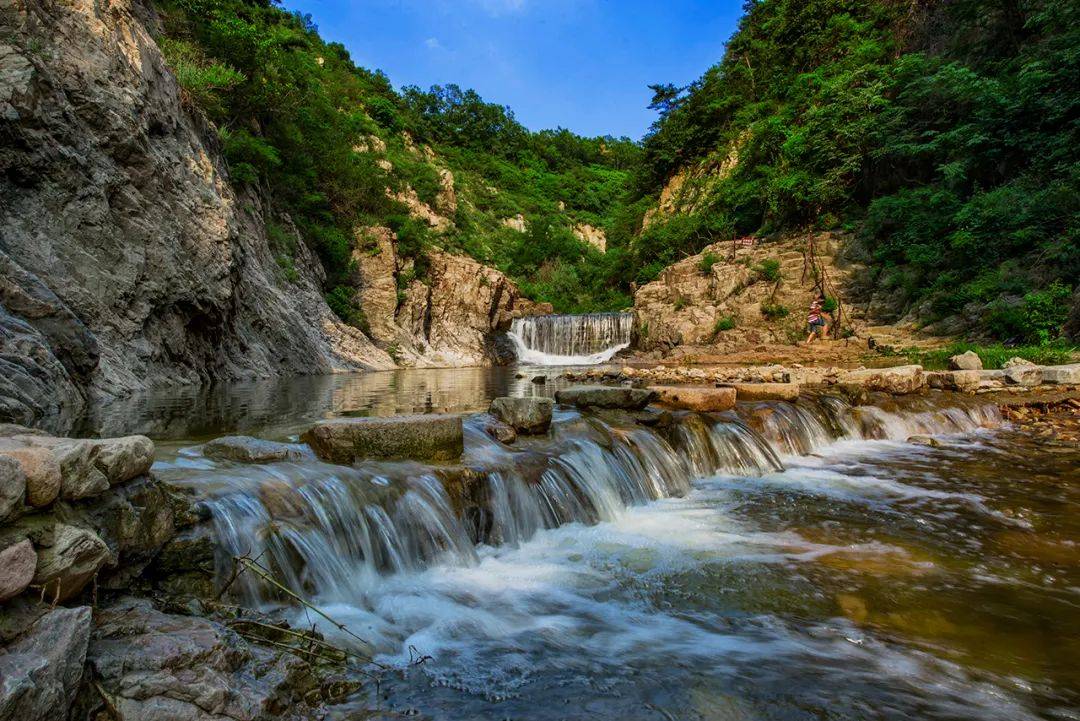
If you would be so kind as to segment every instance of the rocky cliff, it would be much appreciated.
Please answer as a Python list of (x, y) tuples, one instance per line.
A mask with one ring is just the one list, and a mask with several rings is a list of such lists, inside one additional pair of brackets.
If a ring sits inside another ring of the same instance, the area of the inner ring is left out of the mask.
[(639, 288), (634, 295), (634, 319), (635, 347), (640, 350), (669, 350), (677, 346), (710, 346), (719, 351), (771, 343), (789, 343), (805, 337), (806, 312), (824, 275), (827, 294), (841, 300), (846, 327), (860, 327), (865, 323), (862, 308), (847, 301), (853, 268), (840, 263), (837, 257), (842, 239), (826, 233), (766, 241), (757, 240), (749, 247), (726, 241), (707, 246), (700, 254), (689, 257), (664, 269), (656, 280)]
[[(470, 260), (434, 251), (427, 277), (404, 283), (399, 303), (397, 282), (403, 270), (394, 251), (360, 264), (360, 291), (378, 346), (359, 330), (340, 322), (322, 299), (322, 267), (301, 241), (296, 243), (295, 273), (281, 270), (267, 242), (268, 204), (250, 192), (237, 193), (217, 152), (216, 133), (187, 105), (154, 40), (155, 16), (137, 0), (50, 2), (46, 0), (0, 0), (0, 276), (0, 418), (29, 423), (59, 411), (75, 411), (90, 398), (115, 396), (152, 385), (394, 367), (389, 348), (406, 364), (465, 365), (491, 362), (490, 333), (506, 324), (522, 303), (519, 292), (505, 277)], [(452, 178), (442, 177), (439, 208), (452, 215)], [(287, 217), (273, 217), (275, 225), (290, 229)]]
[(355, 263), (357, 295), (369, 325), (371, 334), (401, 365), (425, 367), (449, 367), (484, 365), (513, 359), (512, 350), (499, 344), (497, 332), (506, 330), (514, 317), (551, 312), (550, 305), (535, 303), (523, 297), (516, 285), (503, 274), (468, 257), (432, 250), (427, 253), (422, 272), (418, 273), (415, 260), (399, 256), (395, 235), (384, 226), (359, 229), (353, 259)]

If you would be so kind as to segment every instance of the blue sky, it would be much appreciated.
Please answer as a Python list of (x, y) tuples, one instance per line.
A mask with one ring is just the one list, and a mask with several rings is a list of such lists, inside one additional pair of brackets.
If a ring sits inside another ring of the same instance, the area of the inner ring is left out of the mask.
[(396, 86), (456, 83), (477, 90), (486, 100), (511, 106), (520, 122), (534, 130), (561, 126), (586, 135), (614, 134), (640, 138), (655, 117), (646, 107), (651, 97), (647, 84), (660, 82), (689, 83), (718, 61), (741, 13), (742, 0), (284, 0), (286, 8), (311, 14), (324, 38), (343, 43), (360, 66), (383, 69)]

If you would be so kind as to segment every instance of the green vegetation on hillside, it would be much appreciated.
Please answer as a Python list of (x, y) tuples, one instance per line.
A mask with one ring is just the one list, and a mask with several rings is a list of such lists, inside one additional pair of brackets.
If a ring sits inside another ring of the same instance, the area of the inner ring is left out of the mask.
[(922, 301), (934, 317), (964, 312), (983, 329), (1003, 339), (1047, 343), (1061, 330), (1080, 269), (1080, 4), (1039, 0), (896, 2), (892, 0), (752, 0), (721, 62), (688, 88), (654, 85), (654, 104), (661, 115), (644, 144), (644, 159), (635, 179), (635, 197), (653, 197), (673, 174), (684, 170), (700, 192), (691, 212), (650, 227), (631, 243), (634, 261), (647, 277), (678, 254), (694, 252), (721, 237), (816, 227), (852, 229), (881, 286), (895, 290), (908, 305)]
[[(579, 137), (565, 130), (530, 133), (507, 109), (454, 86), (396, 91), (384, 75), (355, 66), (343, 45), (323, 42), (308, 17), (292, 14), (265, 0), (158, 0), (164, 33), (159, 42), (183, 89), (186, 101), (206, 114), (217, 129), (233, 183), (261, 192), (276, 210), (288, 214), (306, 242), (315, 249), (328, 274), (327, 296), (332, 308), (346, 320), (362, 326), (362, 309), (354, 307), (348, 281), (356, 226), (387, 224), (399, 234), (399, 251), (418, 260), (417, 273), (422, 274), (424, 252), (433, 245), (469, 254), (504, 271), (537, 300), (546, 300), (565, 311), (614, 309), (630, 305), (629, 296), (609, 282), (620, 253), (605, 256), (573, 236), (573, 225), (583, 222), (603, 229), (611, 224), (640, 149), (627, 139)], [(407, 207), (388, 196), (410, 188), (423, 203), (434, 205), (440, 189), (439, 166), (452, 171), (459, 201), (451, 230), (438, 234), (408, 216)], [(530, 231), (525, 234), (502, 226), (502, 219), (524, 215)], [(287, 253), (278, 258), (286, 273), (293, 267)], [(416, 150), (425, 143), (434, 149), (434, 158)], [(374, 151), (373, 137), (386, 149)]]
[[(386, 224), (398, 233), (400, 252), (415, 259), (413, 277), (423, 277), (425, 252), (433, 246), (466, 253), (507, 273), (529, 296), (569, 312), (628, 307), (632, 284), (651, 281), (664, 267), (720, 239), (814, 228), (847, 230), (876, 277), (874, 286), (893, 292), (903, 308), (917, 305), (926, 320), (959, 315), (1000, 340), (1048, 344), (1060, 335), (1080, 274), (1080, 5), (1046, 0), (933, 0), (917, 3), (888, 0), (752, 0), (721, 61), (688, 88), (653, 85), (657, 121), (640, 146), (625, 139), (579, 137), (565, 130), (530, 132), (508, 110), (454, 85), (395, 90), (385, 76), (356, 66), (343, 46), (321, 40), (310, 20), (262, 0), (157, 0), (163, 19), (162, 47), (190, 102), (215, 124), (234, 183), (251, 186), (291, 219), (326, 267), (328, 299), (339, 315), (363, 326), (362, 309), (351, 306), (350, 259), (357, 225)], [(429, 207), (438, 203), (444, 169), (452, 170), (458, 201), (451, 230), (436, 233), (385, 192), (413, 191)], [(673, 213), (655, 213), (660, 190), (678, 172), (690, 201)], [(574, 236), (579, 223), (606, 230), (609, 250), (602, 254)], [(275, 243), (284, 278), (296, 278), (288, 243)], [(507, 227), (504, 221), (521, 215), (527, 232)]]

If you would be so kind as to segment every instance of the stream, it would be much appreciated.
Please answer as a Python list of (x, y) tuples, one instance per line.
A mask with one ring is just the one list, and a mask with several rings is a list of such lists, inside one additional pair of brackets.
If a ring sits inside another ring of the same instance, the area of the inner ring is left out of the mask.
[[(297, 460), (257, 466), (209, 460), (199, 444), (220, 434), (242, 433), (291, 442), (316, 419), (336, 416), (441, 411), (477, 413), (498, 395), (551, 395), (559, 385), (555, 371), (524, 368), (417, 370), (248, 384), (142, 398), (96, 410), (76, 426), (81, 433), (149, 433), (158, 443), (157, 475), (200, 496), (211, 506), (219, 543), (231, 553), (258, 555), (289, 586), (368, 641), (384, 670), (377, 693), (372, 685), (332, 712), (331, 718), (530, 719), (1080, 719), (1080, 449), (1011, 430), (992, 405), (939, 394), (856, 408), (829, 396), (745, 405), (723, 414), (678, 414), (649, 426), (624, 413), (585, 414), (558, 406), (551, 434), (502, 445), (484, 433), (482, 415), (466, 419), (465, 457), (451, 468), (400, 462), (365, 462), (351, 468), (327, 465), (297, 443)], [(255, 578), (238, 588), (245, 603), (266, 609), (281, 605)], [(317, 624), (331, 640), (350, 640), (308, 611), (291, 609), (297, 625)], [(915, 435), (934, 437), (934, 446), (906, 442)]]

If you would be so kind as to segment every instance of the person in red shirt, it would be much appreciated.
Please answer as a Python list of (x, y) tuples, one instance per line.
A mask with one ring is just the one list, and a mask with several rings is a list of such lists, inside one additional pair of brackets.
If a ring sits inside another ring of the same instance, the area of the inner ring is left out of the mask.
[(809, 333), (804, 345), (810, 345), (818, 335), (825, 336), (828, 324), (822, 309), (825, 302), (825, 294), (819, 293), (810, 306), (808, 314), (807, 323)]

